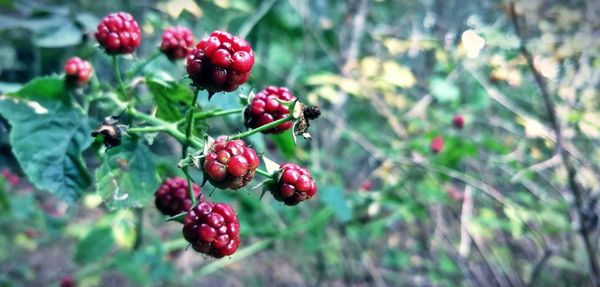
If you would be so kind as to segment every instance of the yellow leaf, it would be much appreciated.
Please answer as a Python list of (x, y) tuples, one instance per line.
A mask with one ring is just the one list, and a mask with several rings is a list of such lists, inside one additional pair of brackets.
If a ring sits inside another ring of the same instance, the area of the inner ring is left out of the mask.
[(408, 68), (401, 65), (395, 62), (388, 61), (383, 64), (383, 79), (388, 82), (399, 87), (406, 88), (410, 88), (416, 84), (416, 79), (412, 73)]
[(582, 119), (578, 124), (579, 128), (582, 132), (584, 134), (590, 137), (599, 137), (600, 135), (600, 114), (596, 113), (585, 113)]
[(397, 55), (403, 53), (405, 53), (410, 47), (410, 41), (393, 38), (388, 38), (383, 41), (384, 46), (387, 48), (391, 55)]
[(373, 77), (377, 76), (380, 72), (380, 68), (381, 64), (378, 58), (374, 57), (366, 57), (361, 60), (360, 65), (360, 70), (361, 74), (365, 77)]
[(545, 126), (535, 119), (531, 118), (527, 118), (519, 117), (516, 122), (520, 124), (524, 127), (526, 136), (530, 138), (543, 137), (545, 134)]
[(158, 9), (167, 14), (172, 18), (177, 19), (184, 10), (188, 11), (191, 14), (197, 17), (203, 17), (203, 12), (196, 2), (192, 0), (171, 0), (157, 5)]

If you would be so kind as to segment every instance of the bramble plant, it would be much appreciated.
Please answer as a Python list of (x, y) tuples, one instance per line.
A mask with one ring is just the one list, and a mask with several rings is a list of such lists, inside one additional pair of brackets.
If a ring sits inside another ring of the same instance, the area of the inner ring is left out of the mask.
[[(279, 133), (293, 127), (296, 134), (308, 137), (309, 121), (318, 117), (321, 111), (316, 107), (306, 107), (285, 88), (269, 87), (258, 95), (242, 94), (239, 98), (245, 108), (229, 110), (199, 110), (198, 101), (203, 91), (207, 92), (209, 99), (222, 92), (233, 92), (249, 80), (254, 62), (254, 52), (247, 41), (224, 31), (215, 31), (194, 45), (192, 31), (184, 27), (171, 27), (164, 30), (159, 50), (162, 55), (178, 66), (177, 60), (186, 58), (187, 77), (192, 81), (190, 88), (174, 80), (166, 81), (147, 76), (141, 79), (155, 96), (156, 101), (150, 105), (141, 101), (138, 93), (139, 75), (147, 64), (161, 55), (155, 54), (141, 60), (122, 76), (119, 60), (124, 55), (134, 53), (141, 43), (142, 35), (138, 24), (132, 16), (124, 11), (107, 15), (99, 22), (95, 36), (101, 49), (112, 58), (116, 86), (94, 81), (92, 64), (75, 56), (65, 64), (65, 76), (36, 79), (17, 92), (8, 96), (11, 100), (0, 106), (0, 112), (6, 115), (13, 128), (11, 134), (14, 151), (31, 181), (39, 187), (55, 193), (70, 201), (75, 200), (80, 193), (93, 184), (81, 155), (93, 142), (90, 134), (105, 146), (104, 151), (97, 149), (104, 161), (96, 172), (96, 188), (109, 209), (124, 208), (142, 208), (147, 202), (146, 190), (153, 189), (157, 209), (166, 216), (168, 221), (184, 222), (182, 234), (194, 250), (216, 258), (232, 255), (240, 245), (240, 223), (232, 206), (226, 203), (212, 203), (201, 191), (201, 186), (208, 181), (216, 188), (237, 190), (251, 183), (257, 174), (266, 179), (256, 186), (263, 186), (263, 195), (269, 190), (276, 199), (288, 205), (294, 205), (315, 195), (317, 187), (308, 170), (292, 163), (279, 166), (270, 160), (266, 170), (260, 169), (261, 157), (244, 139), (256, 133)], [(153, 157), (143, 139), (164, 132), (182, 145), (181, 160), (177, 166), (187, 178), (173, 177), (164, 179), (162, 185), (156, 181), (154, 170), (148, 170)], [(250, 116), (244, 124), (252, 129), (243, 132), (211, 138), (203, 128), (196, 128), (194, 124), (197, 120), (243, 114), (245, 109)], [(28, 133), (35, 140), (33, 145), (43, 145), (41, 139), (63, 133), (70, 135), (58, 146), (46, 147), (33, 158), (30, 145), (21, 145), (18, 140)], [(94, 131), (89, 131), (88, 116), (92, 110), (104, 113), (102, 122)], [(42, 131), (29, 123), (54, 120), (57, 124)], [(191, 169), (199, 170), (205, 175), (201, 184), (191, 176)], [(17, 109), (21, 114), (31, 116), (30, 120), (5, 113), (6, 109)], [(175, 103), (187, 102), (187, 111), (183, 115)], [(85, 90), (91, 79), (91, 91)], [(150, 109), (157, 113), (146, 113)]]

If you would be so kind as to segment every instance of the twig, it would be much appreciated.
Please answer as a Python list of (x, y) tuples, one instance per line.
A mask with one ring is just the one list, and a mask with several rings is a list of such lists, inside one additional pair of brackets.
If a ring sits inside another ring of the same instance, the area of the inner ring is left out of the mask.
[(548, 114), (550, 124), (556, 135), (556, 151), (560, 156), (567, 171), (568, 182), (570, 190), (573, 195), (575, 206), (579, 219), (579, 231), (583, 240), (588, 256), (591, 280), (594, 286), (600, 286), (599, 278), (600, 270), (595, 252), (589, 235), (589, 231), (583, 224), (584, 213), (583, 208), (582, 190), (576, 181), (576, 171), (570, 160), (569, 154), (565, 152), (562, 146), (561, 129), (551, 97), (544, 80), (535, 67), (531, 53), (527, 50), (525, 40), (522, 35), (515, 10), (514, 2), (510, 2), (510, 13), (513, 25), (517, 36), (520, 40), (520, 49), (521, 53), (525, 58), (540, 90), (546, 110)]
[(542, 257), (537, 263), (534, 268), (528, 284), (526, 285), (530, 287), (534, 286), (538, 276), (546, 263), (550, 258), (553, 254), (552, 250), (548, 249), (546, 250), (545, 250), (543, 255)]

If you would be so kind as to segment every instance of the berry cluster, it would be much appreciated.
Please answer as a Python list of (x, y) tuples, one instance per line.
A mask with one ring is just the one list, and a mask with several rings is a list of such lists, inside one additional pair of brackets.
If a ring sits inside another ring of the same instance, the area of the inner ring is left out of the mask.
[(234, 140), (228, 141), (226, 136), (220, 136), (215, 141), (208, 152), (205, 156), (203, 167), (205, 173), (208, 177), (209, 182), (215, 187), (222, 188), (238, 189), (248, 184), (253, 179), (256, 169), (260, 163), (259, 159), (255, 151), (251, 148), (247, 147), (243, 140)]
[(280, 166), (281, 174), (279, 181), (269, 189), (276, 200), (281, 201), (290, 206), (295, 205), (314, 196), (317, 190), (316, 184), (309, 171), (293, 163), (286, 163)]
[[(284, 87), (278, 87), (270, 86), (256, 94), (244, 111), (245, 125), (250, 128), (256, 128), (270, 123), (276, 120), (284, 118), (289, 116), (289, 107), (281, 102), (289, 102), (296, 99), (288, 89)], [(263, 131), (266, 134), (271, 133), (275, 134), (280, 133), (292, 127), (292, 121), (281, 124), (273, 128)]]
[(91, 65), (88, 61), (83, 60), (78, 57), (69, 58), (65, 64), (64, 69), (66, 76), (65, 78), (67, 83), (71, 85), (82, 86), (88, 83), (93, 73), (93, 69)]
[(95, 37), (98, 42), (105, 50), (107, 54), (130, 54), (140, 45), (142, 37), (138, 24), (130, 14), (125, 12), (120, 12), (116, 13), (112, 13), (104, 17), (98, 25)]
[(171, 60), (181, 59), (186, 57), (189, 53), (194, 44), (194, 40), (192, 32), (190, 29), (183, 27), (170, 27), (165, 29), (162, 35), (162, 40), (160, 50)]
[[(174, 177), (165, 180), (161, 186), (155, 191), (155, 206), (165, 215), (173, 216), (191, 209), (192, 203), (189, 193), (187, 180), (180, 177)], [(192, 186), (194, 197), (201, 202), (205, 200), (204, 196), (201, 192), (201, 188), (197, 184), (193, 184)]]
[[(194, 48), (194, 38), (191, 30), (184, 27), (170, 27), (163, 31), (160, 51), (171, 60), (186, 58), (188, 76), (196, 88), (208, 90), (209, 95), (223, 91), (233, 91), (248, 81), (254, 62), (254, 53), (248, 42), (227, 32), (215, 31), (198, 42)], [(234, 210), (229, 204), (207, 202), (197, 183), (192, 185), (192, 195), (187, 180), (178, 176), (165, 179), (155, 192), (155, 205), (160, 212), (174, 220), (183, 220), (183, 236), (196, 251), (218, 258), (233, 254), (240, 245), (240, 223)], [(247, 185), (254, 177), (260, 162), (258, 154), (241, 139), (230, 140), (227, 136), (219, 136), (205, 151), (201, 158), (200, 167), (204, 174), (204, 178), (217, 188), (239, 189)], [(95, 37), (108, 55), (131, 54), (140, 45), (142, 37), (139, 26), (130, 14), (123, 12), (108, 14), (98, 25)], [(276, 199), (287, 205), (295, 205), (314, 196), (317, 190), (316, 184), (309, 171), (293, 163), (285, 163), (280, 169), (269, 176), (267, 187)], [(255, 96), (245, 110), (245, 126), (255, 129), (280, 119), (289, 118), (289, 104), (296, 99), (287, 88), (270, 86)], [(118, 117), (107, 117), (99, 128), (92, 132), (92, 136), (104, 135), (104, 143), (107, 148), (119, 145), (126, 126), (119, 124)], [(85, 84), (93, 73), (90, 63), (75, 57), (69, 60), (65, 66), (68, 81), (73, 81), (79, 85)], [(305, 107), (301, 103), (302, 115), (295, 119), (299, 133), (305, 135), (310, 121), (321, 114), (317, 107)], [(266, 133), (280, 133), (292, 127), (294, 123), (289, 121), (262, 132)], [(276, 175), (278, 182), (273, 182)]]
[(213, 93), (224, 91), (232, 91), (247, 81), (254, 63), (254, 53), (250, 46), (244, 39), (234, 36), (227, 32), (218, 31), (214, 31), (207, 37), (199, 41), (195, 48), (190, 54), (187, 59), (187, 71), (195, 86)]
[(216, 203), (202, 202), (189, 211), (184, 218), (183, 236), (192, 246), (194, 250), (214, 257), (219, 258), (233, 254), (240, 245), (240, 239), (239, 235), (240, 229), (238, 218), (232, 207), (224, 203)]

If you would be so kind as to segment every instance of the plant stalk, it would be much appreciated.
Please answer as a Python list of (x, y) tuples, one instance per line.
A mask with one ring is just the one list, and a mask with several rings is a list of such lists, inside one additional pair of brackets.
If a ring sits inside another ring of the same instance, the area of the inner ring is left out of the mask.
[(120, 99), (126, 100), (127, 96), (124, 87), (123, 81), (121, 76), (120, 69), (118, 64), (118, 60), (117, 55), (113, 55), (112, 58), (112, 62), (115, 75), (116, 78), (118, 82), (118, 90), (120, 95), (121, 95)]
[(294, 120), (293, 116), (287, 116), (289, 117), (279, 119), (268, 124), (259, 127), (254, 129), (249, 130), (245, 132), (229, 137), (229, 140), (234, 140), (244, 138), (256, 133), (264, 131), (275, 127), (283, 123)]
[[(186, 126), (185, 141), (183, 145), (182, 152), (182, 159), (187, 156), (188, 149), (191, 143), (194, 123), (194, 112), (200, 92), (200, 90), (196, 90), (191, 104), (186, 116)], [(188, 192), (193, 205), (197, 204), (193, 189), (193, 181), (188, 171), (188, 167), (186, 164), (182, 169), (186, 176), (188, 185)]]

